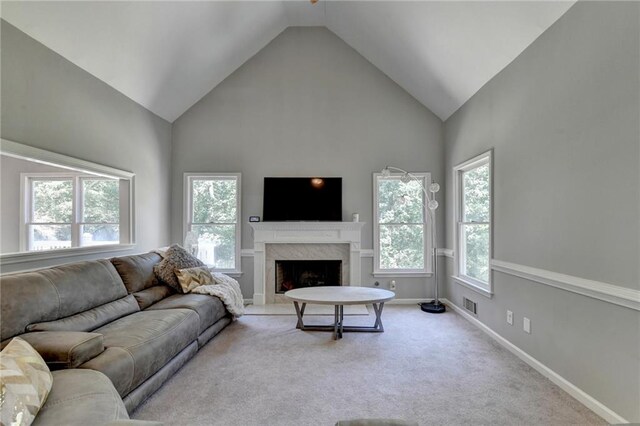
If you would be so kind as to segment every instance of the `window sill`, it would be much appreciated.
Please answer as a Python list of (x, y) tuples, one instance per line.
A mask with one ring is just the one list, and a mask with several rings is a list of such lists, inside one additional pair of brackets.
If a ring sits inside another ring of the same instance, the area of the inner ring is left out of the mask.
[(372, 274), (373, 277), (395, 277), (416, 278), (420, 278), (431, 277), (433, 274), (429, 272), (410, 272), (396, 271), (392, 272), (382, 271), (374, 271)]
[(461, 277), (451, 275), (451, 278), (456, 282), (488, 298), (493, 298), (493, 292), (485, 288), (481, 287), (474, 283)]
[(85, 247), (76, 247), (63, 249), (42, 251), (36, 251), (0, 254), (0, 265), (6, 265), (27, 262), (31, 262), (52, 259), (96, 254), (123, 251), (135, 249), (135, 244), (115, 244), (113, 245), (108, 245)]

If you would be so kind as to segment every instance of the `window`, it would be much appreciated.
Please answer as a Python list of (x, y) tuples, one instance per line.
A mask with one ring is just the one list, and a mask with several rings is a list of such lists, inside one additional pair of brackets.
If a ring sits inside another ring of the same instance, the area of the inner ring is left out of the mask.
[(193, 238), (192, 248), (198, 258), (215, 270), (227, 272), (240, 272), (240, 202), (241, 174), (185, 174), (185, 224), (184, 229), (185, 235)]
[(412, 173), (417, 179), (406, 181), (402, 180), (403, 174), (393, 174), (386, 176), (376, 172), (374, 179), (374, 275), (409, 275), (424, 276), (432, 271), (432, 258), (425, 254), (430, 252), (431, 231), (426, 222), (427, 214), (424, 203), (424, 194), (422, 186), (427, 187), (430, 183), (430, 173)]
[(464, 284), (487, 294), (492, 294), (491, 275), (492, 229), (492, 152), (489, 151), (466, 162), (454, 168), (455, 178), (455, 198), (456, 202), (455, 215), (455, 221), (457, 225), (455, 231), (456, 277), (458, 281)]
[(23, 248), (29, 251), (38, 251), (91, 246), (120, 244), (120, 187), (118, 179), (75, 174), (53, 173), (43, 174), (22, 174), (24, 181), (24, 206), (23, 223), (25, 231), (22, 241)]

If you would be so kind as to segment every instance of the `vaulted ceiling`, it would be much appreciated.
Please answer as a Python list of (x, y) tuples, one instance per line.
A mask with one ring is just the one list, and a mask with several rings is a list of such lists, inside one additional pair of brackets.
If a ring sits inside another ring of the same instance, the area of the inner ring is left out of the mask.
[(134, 1), (105, 2), (85, 1), (2, 2), (2, 18), (64, 57), (156, 114), (172, 122), (289, 26), (326, 26), (444, 121), (487, 82), (505, 67), (573, 5), (574, 1), (410, 1), (320, 1), (313, 6), (308, 0), (282, 1), (257, 1), (142, 2)]

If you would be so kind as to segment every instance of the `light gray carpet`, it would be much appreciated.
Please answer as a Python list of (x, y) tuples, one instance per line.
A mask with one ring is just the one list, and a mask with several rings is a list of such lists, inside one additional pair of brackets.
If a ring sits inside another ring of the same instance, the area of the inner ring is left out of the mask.
[[(135, 419), (158, 420), (170, 425), (333, 425), (337, 420), (364, 417), (390, 417), (416, 421), (423, 425), (495, 424), (508, 425), (569, 425), (606, 424), (603, 420), (455, 313), (432, 315), (421, 312), (417, 306), (385, 306), (383, 317), (385, 333), (345, 333), (343, 340), (333, 341), (329, 332), (303, 332), (295, 329), (295, 316), (244, 316), (227, 328), (207, 345), (155, 394), (132, 415)], [(366, 325), (373, 320), (373, 316), (346, 317), (344, 323)], [(313, 320), (330, 321), (327, 317), (316, 316)]]

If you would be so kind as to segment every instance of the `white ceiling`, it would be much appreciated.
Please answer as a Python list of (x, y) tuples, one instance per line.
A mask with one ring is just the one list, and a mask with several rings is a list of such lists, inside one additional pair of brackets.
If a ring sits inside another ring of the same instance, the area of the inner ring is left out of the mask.
[(525, 2), (503, 1), (321, 1), (315, 5), (306, 0), (294, 1), (258, 1), (142, 2), (134, 1), (106, 2), (84, 1), (2, 2), (2, 18), (151, 111), (172, 122), (235, 70), (289, 26), (326, 26), (442, 119), (446, 119), (484, 85), (516, 57), (567, 10), (575, 1), (545, 1)]

